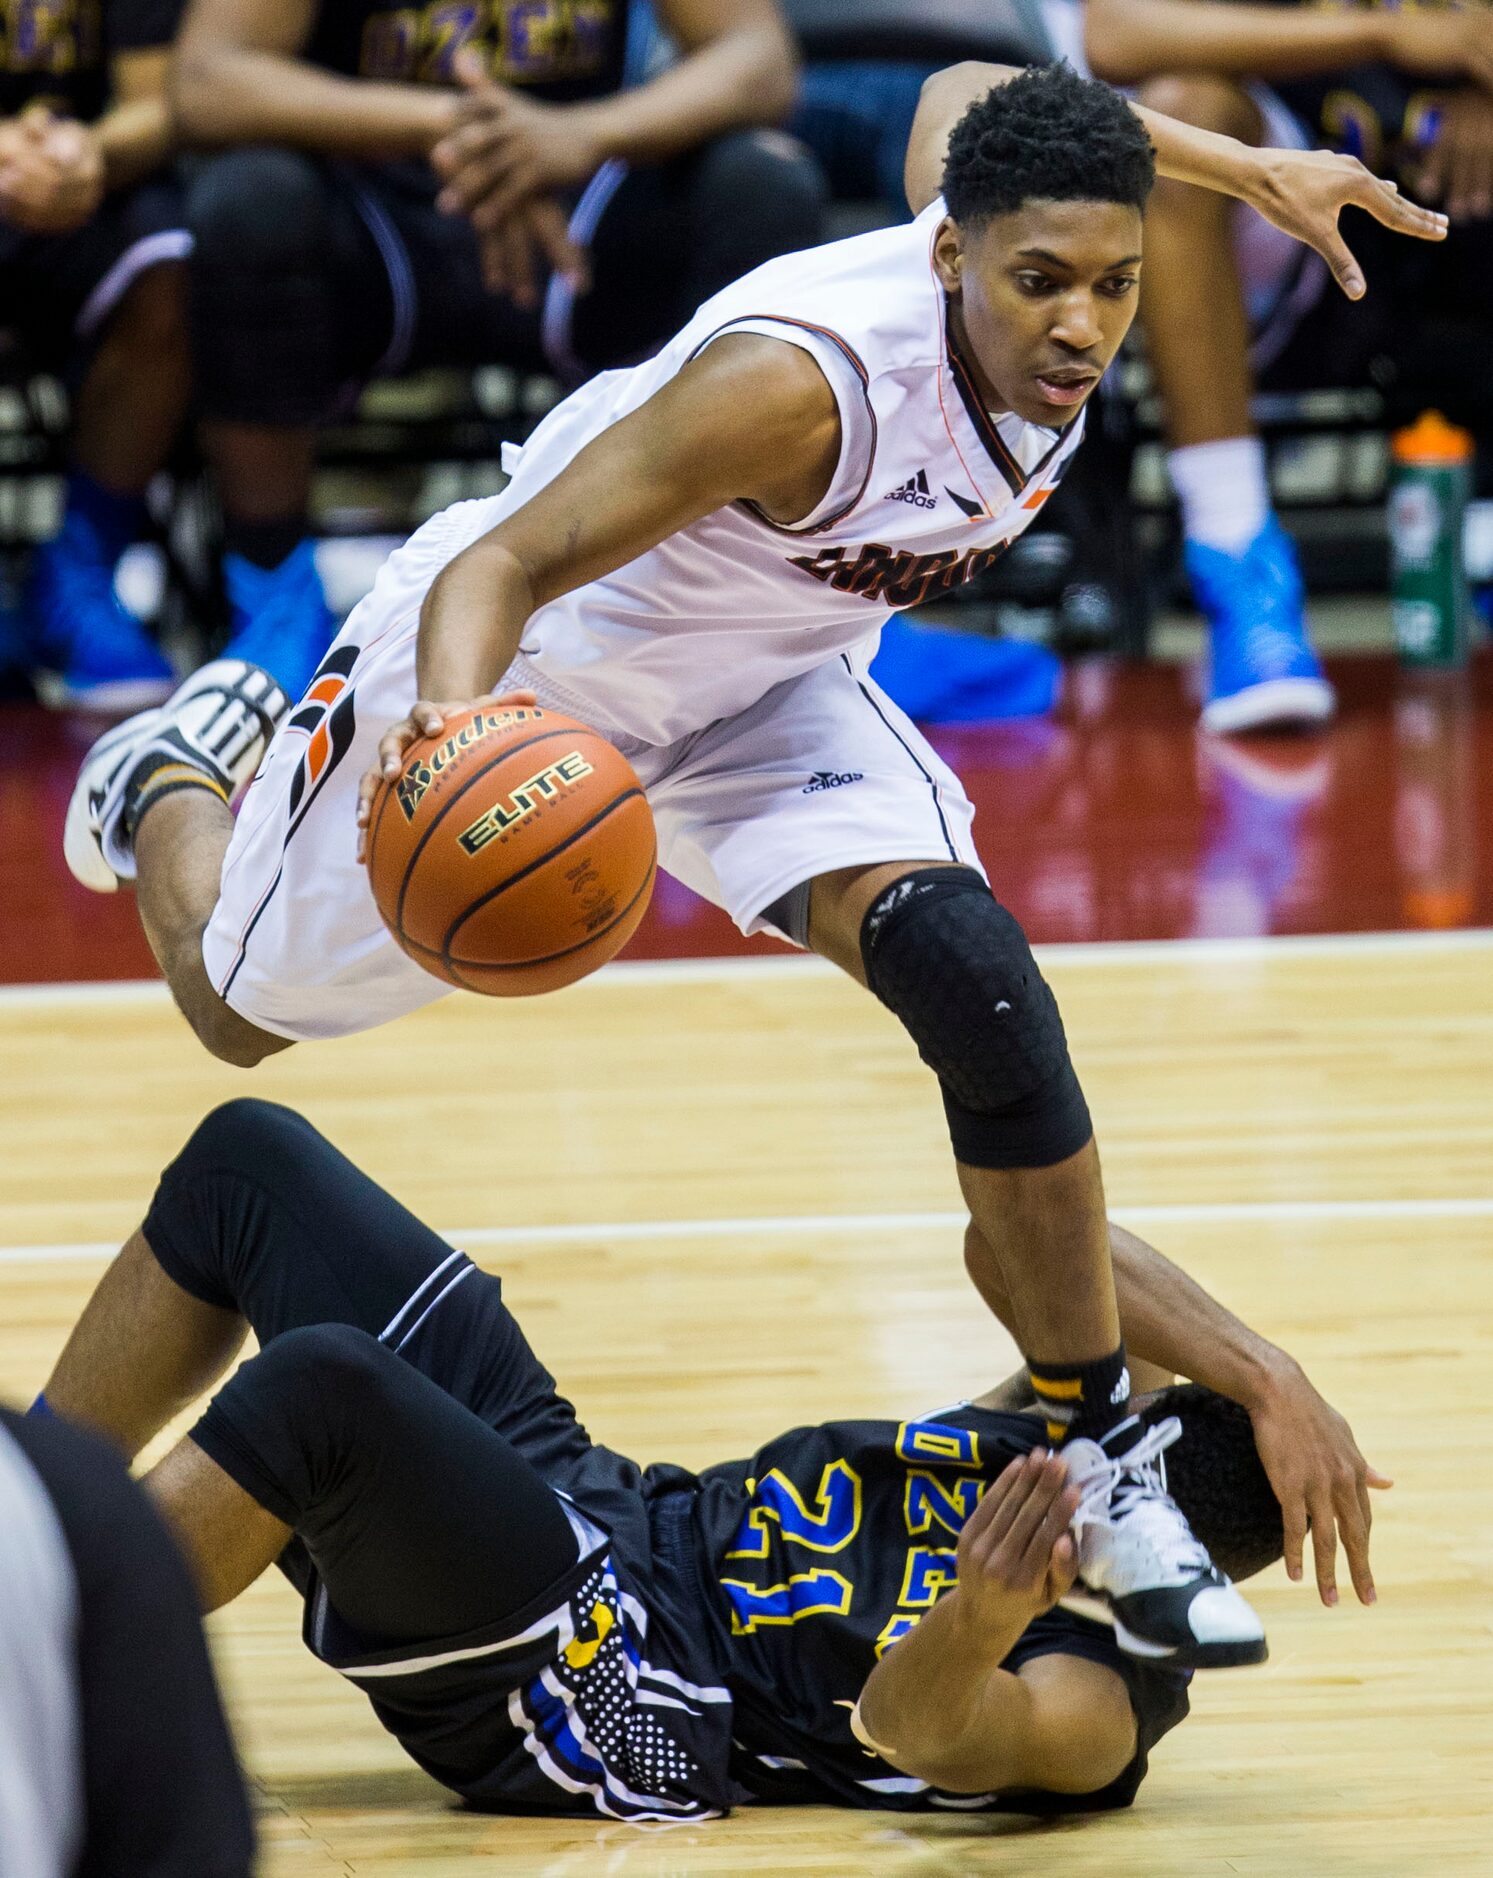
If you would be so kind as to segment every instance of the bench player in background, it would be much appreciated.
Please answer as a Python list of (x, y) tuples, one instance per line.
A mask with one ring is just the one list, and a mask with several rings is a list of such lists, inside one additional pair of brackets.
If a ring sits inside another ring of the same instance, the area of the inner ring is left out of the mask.
[[(1165, 1392), (1141, 1405), (1124, 1466), (1084, 1438), (1049, 1456), (1043, 1416), (1002, 1413), (984, 1399), (911, 1421), (850, 1420), (794, 1429), (743, 1460), (704, 1469), (636, 1465), (589, 1438), (503, 1303), (501, 1284), (431, 1232), (289, 1109), (242, 1099), (210, 1114), (163, 1176), (146, 1219), (101, 1281), (46, 1383), (48, 1405), (106, 1434), (131, 1455), (220, 1377), (251, 1328), (261, 1344), (147, 1481), (196, 1565), (204, 1605), (218, 1608), (278, 1560), (305, 1597), (307, 1645), (369, 1696), (381, 1721), (429, 1773), (480, 1806), (651, 1819), (700, 1818), (754, 1798), (881, 1807), (1088, 1810), (1130, 1803), (1156, 1741), (1187, 1714), (1187, 1671), (1121, 1651), (1114, 1632), (1056, 1605), (1115, 1514), (1113, 1491), (1145, 1494), (1152, 1519), (1169, 1507), (1158, 1468), (1218, 1557), (1243, 1576), (1281, 1556), (1282, 1513), (1256, 1452), (1361, 1471), (1352, 1434), (1291, 1363), (1135, 1238), (1118, 1236), (1124, 1323), (1137, 1358), (1180, 1363), (1255, 1400), (1252, 1412), (1204, 1387)], [(1313, 1531), (1330, 1569), (1337, 1515), (1317, 1505)], [(1271, 1368), (1296, 1382), (1267, 1409), (1256, 1383)], [(1302, 1516), (1288, 1487), (1287, 1525)]]
[[(971, 1261), (1003, 1295), (1054, 1444), (1073, 1436), (1124, 1443), (1130, 1388), (1116, 1304), (1098, 1149), (1055, 1004), (1016, 921), (991, 895), (969, 832), (973, 810), (954, 776), (866, 673), (883, 619), (989, 566), (1053, 490), (1082, 435), (1082, 408), (1131, 324), (1155, 141), (1164, 171), (1246, 197), (1325, 252), (1351, 292), (1362, 285), (1335, 221), (1348, 201), (1415, 235), (1443, 227), (1345, 157), (1265, 152), (1134, 112), (1115, 92), (1058, 66), (1017, 74), (978, 65), (930, 81), (907, 158), (912, 224), (770, 263), (718, 296), (651, 362), (592, 382), (554, 411), (524, 450), (507, 491), (438, 516), (390, 560), (269, 755), (235, 830), (227, 800), (286, 704), (263, 674), (229, 662), (200, 674), (166, 710), (112, 731), (87, 758), (69, 810), (66, 851), (78, 877), (103, 890), (137, 874), (142, 920), (178, 1001), (209, 1049), (246, 1064), (297, 1038), (334, 1036), (396, 1017), (442, 992), (384, 933), (351, 841), (352, 824), (407, 743), (460, 700), (520, 687), (614, 737), (643, 779), (658, 827), (661, 864), (752, 931), (771, 928), (833, 960), (895, 1012), (939, 1079), (972, 1230)], [(1266, 1650), (1259, 1621), (1139, 1475), (1116, 1495), (1112, 1543), (1090, 1547), (1082, 1572), (1137, 1650), (1195, 1666)], [(819, 771), (849, 779), (833, 792), (811, 787)]]
[(114, 595), (114, 573), (122, 553), (146, 531), (145, 491), (167, 462), (186, 414), (189, 389), (185, 264), (190, 246), (179, 189), (168, 167), (175, 140), (166, 95), (166, 70), (181, 0), (2, 0), (0, 18), (0, 325), (18, 332), (35, 363), (68, 375), (71, 403), (67, 485), (60, 530), (35, 551), (18, 621), (0, 616), (0, 682), (11, 672), (34, 678), (47, 702), (132, 710), (165, 697), (176, 683), (173, 670), (144, 628)]
[(191, 0), (173, 83), (184, 142), (205, 152), (186, 205), (194, 241), (193, 339), (203, 439), (225, 513), (224, 581), (235, 627), (263, 648), (250, 656), (299, 693), (333, 632), (314, 561), (307, 507), (318, 432), (369, 379), (435, 366), (503, 366), (556, 374), (565, 384), (651, 352), (718, 288), (768, 257), (818, 240), (823, 187), (810, 154), (776, 129), (793, 99), (795, 53), (774, 0), (659, 0), (657, 14), (681, 53), (672, 67), (626, 85), (641, 0), (487, 0), (479, 6), (373, 0)]

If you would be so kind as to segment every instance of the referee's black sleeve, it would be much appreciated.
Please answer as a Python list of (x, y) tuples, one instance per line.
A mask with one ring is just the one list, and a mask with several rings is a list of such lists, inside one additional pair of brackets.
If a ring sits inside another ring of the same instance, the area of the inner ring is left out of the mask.
[(245, 1790), (218, 1695), (186, 1566), (146, 1495), (106, 1443), (54, 1420), (23, 1420), (6, 1413), (3, 1422), (24, 1449), (55, 1504), (78, 1579), (80, 1628), (78, 1671), (86, 1817), (83, 1850), (73, 1878), (247, 1878), (254, 1868), (254, 1836)]

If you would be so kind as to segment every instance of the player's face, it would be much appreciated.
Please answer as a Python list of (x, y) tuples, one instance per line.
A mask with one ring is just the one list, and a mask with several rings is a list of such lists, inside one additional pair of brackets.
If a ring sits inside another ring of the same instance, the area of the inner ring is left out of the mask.
[(1136, 312), (1143, 222), (1137, 209), (1118, 203), (1032, 201), (969, 232), (946, 220), (935, 245), (935, 265), (955, 305), (963, 340), (993, 411), (1009, 410), (1027, 421), (1049, 426), (1064, 426), (1078, 413), (1121, 344)]

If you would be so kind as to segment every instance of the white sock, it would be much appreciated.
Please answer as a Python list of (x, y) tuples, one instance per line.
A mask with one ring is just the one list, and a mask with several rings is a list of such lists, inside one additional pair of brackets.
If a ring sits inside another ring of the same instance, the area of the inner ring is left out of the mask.
[(1169, 451), (1166, 462), (1181, 505), (1186, 540), (1237, 556), (1259, 534), (1270, 514), (1270, 498), (1263, 445), (1257, 437), (1244, 436)]

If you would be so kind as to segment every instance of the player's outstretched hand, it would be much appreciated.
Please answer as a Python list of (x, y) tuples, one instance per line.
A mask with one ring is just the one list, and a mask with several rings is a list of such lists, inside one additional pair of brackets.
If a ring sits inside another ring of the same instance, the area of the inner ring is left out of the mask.
[(439, 735), (445, 721), (479, 708), (533, 707), (537, 701), (533, 692), (515, 691), (462, 701), (435, 702), (418, 700), (405, 718), (385, 732), (379, 743), (377, 759), (360, 780), (356, 818), (358, 831), (357, 858), (361, 863), (367, 859), (367, 834), (373, 803), (382, 784), (398, 775), (405, 751), (414, 741)]
[(1368, 1489), (1388, 1489), (1393, 1483), (1365, 1460), (1346, 1420), (1316, 1390), (1299, 1366), (1287, 1359), (1273, 1374), (1263, 1394), (1250, 1408), (1257, 1450), (1283, 1513), (1285, 1560), (1289, 1576), (1298, 1582), (1303, 1574), (1303, 1552), (1308, 1529), (1311, 1535), (1319, 1594), (1325, 1606), (1337, 1604), (1336, 1566), (1337, 1546), (1340, 1537), (1357, 1597), (1366, 1605), (1377, 1601), (1368, 1555), (1372, 1515)]
[(1395, 184), (1376, 177), (1355, 158), (1326, 151), (1301, 152), (1271, 149), (1258, 152), (1261, 160), (1244, 198), (1277, 227), (1316, 250), (1326, 261), (1340, 287), (1351, 300), (1361, 298), (1366, 289), (1362, 270), (1337, 228), (1342, 208), (1357, 205), (1393, 231), (1418, 239), (1441, 240), (1447, 234), (1447, 216), (1422, 207), (1401, 196)]
[(987, 1491), (962, 1529), (956, 1553), (960, 1603), (982, 1632), (1013, 1626), (1015, 1635), (1070, 1590), (1077, 1573), (1077, 1549), (1069, 1528), (1081, 1496), (1066, 1484), (1066, 1467), (1060, 1456), (1038, 1448), (1010, 1463)]

